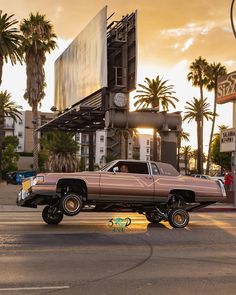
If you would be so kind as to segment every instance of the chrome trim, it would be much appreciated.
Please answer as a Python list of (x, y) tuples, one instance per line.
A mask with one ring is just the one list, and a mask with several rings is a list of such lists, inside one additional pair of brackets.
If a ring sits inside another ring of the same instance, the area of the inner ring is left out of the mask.
[(226, 197), (227, 196), (226, 193), (224, 185), (221, 180), (216, 180), (216, 181), (221, 189), (221, 190), (223, 197)]
[(29, 193), (25, 191), (21, 190), (18, 194), (18, 200), (19, 202), (25, 199), (29, 196)]

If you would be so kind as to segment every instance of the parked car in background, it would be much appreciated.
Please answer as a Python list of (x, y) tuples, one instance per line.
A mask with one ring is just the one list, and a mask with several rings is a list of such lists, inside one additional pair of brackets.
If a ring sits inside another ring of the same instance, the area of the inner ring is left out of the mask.
[(193, 174), (190, 176), (203, 179), (210, 179), (212, 178), (208, 175), (200, 174)]
[[(44, 205), (45, 207), (42, 212), (42, 217), (45, 222), (49, 224), (57, 224), (61, 222), (64, 215), (73, 216), (78, 214), (82, 211), (107, 212), (137, 212), (145, 215), (148, 221), (153, 223), (157, 223), (163, 220), (169, 222), (171, 226), (179, 228), (185, 227), (189, 221), (189, 216), (188, 212), (223, 200), (226, 195), (224, 186), (220, 181), (196, 178), (181, 175), (171, 164), (148, 161), (121, 160), (115, 160), (105, 165), (100, 171), (69, 173), (41, 173), (36, 176), (22, 181), (22, 188), (17, 197), (17, 204), (20, 206), (37, 208), (38, 205)], [(121, 172), (121, 166), (127, 166), (126, 172)]]
[(220, 180), (224, 185), (224, 176), (212, 176), (201, 174), (193, 174), (190, 176), (203, 179), (205, 179)]
[(224, 185), (224, 176), (211, 176), (211, 179), (216, 180), (220, 180)]

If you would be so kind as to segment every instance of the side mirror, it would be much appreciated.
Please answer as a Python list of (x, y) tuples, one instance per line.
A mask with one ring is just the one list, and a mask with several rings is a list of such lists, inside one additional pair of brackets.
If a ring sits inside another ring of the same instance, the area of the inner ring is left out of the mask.
[(119, 170), (119, 169), (116, 165), (113, 169), (113, 173), (115, 174), (120, 171)]

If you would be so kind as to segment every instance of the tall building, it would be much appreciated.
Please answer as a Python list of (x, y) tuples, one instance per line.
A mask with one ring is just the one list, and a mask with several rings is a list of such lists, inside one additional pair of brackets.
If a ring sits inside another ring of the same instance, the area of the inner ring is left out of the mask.
[[(32, 153), (33, 149), (33, 124), (32, 119), (33, 121), (32, 111), (23, 111), (19, 118), (16, 122), (10, 117), (5, 117), (4, 128), (4, 132), (5, 136), (17, 136), (19, 140), (19, 143), (17, 148), (17, 152)], [(18, 169), (31, 169), (33, 162), (32, 157), (21, 156), (18, 165)], [(47, 112), (42, 112), (38, 111), (39, 120), (39, 125), (45, 124), (53, 118), (55, 114)], [(42, 133), (38, 133), (39, 139), (42, 135)]]
[[(142, 134), (138, 133), (137, 135), (133, 137), (133, 158), (139, 160), (148, 161), (152, 159), (153, 140), (153, 136), (150, 134)], [(158, 135), (157, 140), (157, 146), (158, 158), (160, 161), (160, 149), (161, 151), (160, 144), (160, 138)]]
[[(131, 139), (129, 136), (124, 144), (125, 148), (127, 148), (126, 157), (129, 159), (133, 159), (146, 161), (151, 159), (152, 151), (152, 143), (153, 137), (149, 134), (138, 134)], [(110, 134), (108, 134), (107, 130), (99, 130), (94, 133), (94, 160), (95, 166), (101, 167), (108, 161), (113, 160), (109, 158), (109, 148), (107, 145), (108, 140), (107, 139)], [(76, 137), (79, 146), (78, 157), (79, 160), (83, 160), (85, 164), (85, 168), (88, 169), (89, 161), (89, 138), (88, 134), (78, 133)], [(157, 138), (158, 148), (158, 154), (160, 159), (160, 137)], [(123, 137), (121, 140), (125, 140)]]
[[(17, 148), (18, 152), (32, 153), (33, 149), (33, 118), (32, 111), (22, 111), (21, 120), (17, 119), (15, 123), (12, 118), (6, 116), (4, 127), (5, 136), (12, 135), (18, 136), (19, 144)], [(152, 134), (137, 134), (131, 138), (127, 132), (121, 132), (119, 136), (113, 144), (116, 144), (117, 139), (123, 142), (122, 158), (142, 160), (146, 161), (151, 159), (152, 151)], [(94, 134), (94, 141), (93, 139), (94, 147), (94, 159), (95, 167), (101, 167), (108, 161), (110, 161), (109, 154), (108, 137), (113, 136), (105, 129), (101, 130), (97, 130)], [(77, 133), (76, 138), (79, 148), (77, 154), (77, 158), (84, 161), (86, 171), (89, 166), (89, 135), (84, 133)], [(44, 124), (53, 119), (54, 115), (53, 113), (45, 112), (39, 112), (39, 126)], [(23, 159), (22, 156), (19, 165), (19, 169), (29, 169), (33, 162), (31, 158)], [(158, 137), (158, 154), (160, 159), (160, 137)], [(38, 133), (39, 138), (41, 137), (43, 132)]]
[[(107, 131), (105, 130), (97, 130), (94, 134), (94, 140), (93, 138), (94, 148), (94, 160), (95, 166), (103, 167), (102, 166), (106, 163), (106, 159), (107, 151), (106, 153), (107, 147)], [(79, 160), (83, 160), (85, 164), (85, 168), (88, 169), (89, 163), (89, 136), (86, 132), (86, 134), (82, 133), (77, 133), (76, 138), (79, 148), (77, 153), (77, 157)]]

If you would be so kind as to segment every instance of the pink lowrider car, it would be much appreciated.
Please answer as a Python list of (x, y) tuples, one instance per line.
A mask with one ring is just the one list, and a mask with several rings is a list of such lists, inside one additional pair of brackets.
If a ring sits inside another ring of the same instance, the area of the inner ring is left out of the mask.
[(37, 174), (37, 176), (24, 180), (22, 184), (22, 188), (17, 197), (17, 202), (18, 206), (32, 207), (36, 208), (39, 205), (46, 205), (42, 213), (43, 220), (49, 224), (56, 224), (60, 223), (64, 215), (73, 216), (77, 214), (81, 211), (97, 211), (117, 212), (121, 211), (130, 212), (137, 212), (145, 215), (148, 221), (157, 223), (163, 220), (168, 220), (172, 227), (185, 227), (189, 221), (189, 216), (188, 211), (192, 211), (219, 201), (223, 200), (226, 195), (223, 184), (217, 180), (211, 180), (201, 179), (180, 175), (178, 171), (170, 164), (148, 161), (122, 160), (116, 160), (109, 163), (99, 171), (89, 172), (65, 173), (53, 173)]

